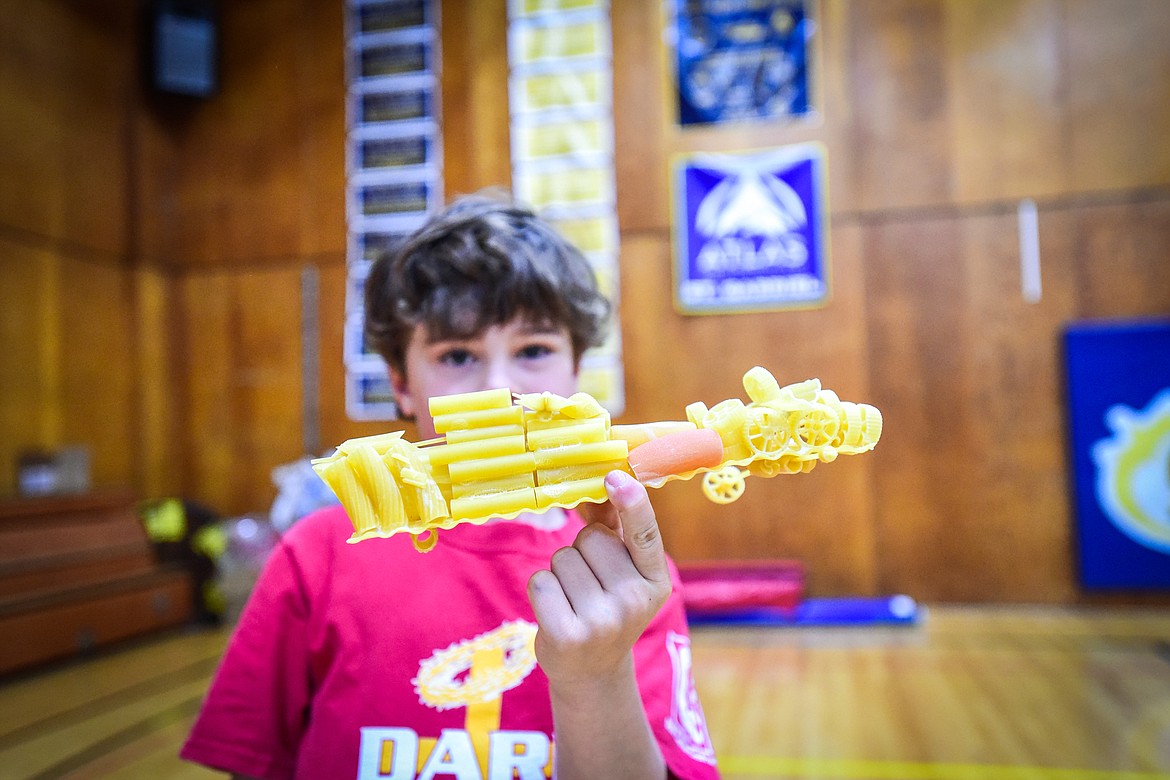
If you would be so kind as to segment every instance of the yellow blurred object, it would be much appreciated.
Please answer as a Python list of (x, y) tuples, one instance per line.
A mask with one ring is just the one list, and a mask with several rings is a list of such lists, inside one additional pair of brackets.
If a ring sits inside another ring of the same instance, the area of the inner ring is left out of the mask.
[(183, 540), (187, 531), (187, 522), (185, 509), (181, 500), (174, 498), (170, 498), (151, 503), (140, 508), (140, 515), (149, 538), (155, 543), (174, 542), (179, 542)]
[(207, 525), (198, 530), (193, 536), (191, 542), (191, 547), (194, 551), (203, 555), (211, 561), (218, 561), (226, 551), (228, 543), (226, 532), (218, 525)]

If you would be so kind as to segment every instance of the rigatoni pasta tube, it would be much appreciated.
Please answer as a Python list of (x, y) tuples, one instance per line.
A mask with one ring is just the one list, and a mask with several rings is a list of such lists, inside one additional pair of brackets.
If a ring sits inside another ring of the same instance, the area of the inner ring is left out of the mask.
[(481, 494), (505, 492), (525, 488), (533, 488), (536, 484), (535, 476), (531, 471), (490, 480), (477, 480), (469, 482), (459, 482), (451, 484), (452, 497), (459, 498)]
[(628, 473), (633, 473), (625, 460), (617, 460), (606, 462), (593, 462), (566, 466), (548, 469), (537, 469), (536, 476), (536, 485), (547, 485), (603, 476), (614, 470), (619, 470)]
[(538, 486), (535, 491), (538, 508), (547, 508), (554, 505), (571, 504), (587, 499), (599, 502), (607, 498), (604, 482), (605, 476)]
[(448, 468), (453, 483), (477, 480), (490, 480), (521, 473), (535, 471), (535, 459), (532, 452), (455, 463), (451, 463)]
[(445, 435), (446, 443), (451, 444), (458, 444), (481, 439), (518, 435), (523, 436), (525, 431), (522, 424), (517, 424), (455, 430), (448, 431)]
[[(524, 417), (524, 426), (530, 433), (534, 431), (541, 431), (553, 428), (574, 426), (580, 424), (582, 420), (574, 418), (561, 417), (547, 412), (527, 413)], [(608, 416), (592, 419), (601, 422), (608, 427), (609, 423)]]
[(371, 511), (379, 518), (406, 518), (405, 507), (398, 487), (386, 465), (372, 447), (364, 446), (355, 449), (349, 456), (349, 460), (358, 482), (369, 499)]
[(432, 468), (449, 464), (455, 462), (519, 454), (526, 451), (526, 444), (524, 435), (517, 435), (473, 440), (454, 444), (447, 444), (431, 447), (425, 450)]
[(511, 491), (455, 498), (451, 500), (452, 516), (457, 519), (484, 519), (512, 514), (527, 509), (532, 509), (538, 506), (534, 489), (523, 488)]
[(355, 529), (355, 536), (362, 537), (381, 527), (378, 515), (373, 511), (369, 497), (359, 484), (348, 458), (335, 458), (321, 460), (315, 467), (316, 471), (334, 492), (345, 508)]
[(436, 434), (458, 429), (521, 424), (523, 419), (523, 408), (518, 406), (458, 412), (436, 416), (433, 421)]
[(623, 440), (611, 440), (609, 441), (536, 450), (534, 454), (536, 467), (540, 469), (549, 469), (567, 466), (597, 462), (605, 462), (625, 459), (628, 454), (628, 444)]
[(457, 413), (509, 407), (512, 405), (512, 393), (506, 388), (499, 388), (480, 391), (431, 397), (428, 402), (428, 408), (431, 416), (435, 417)]
[[(355, 438), (347, 440), (337, 447), (337, 452), (332, 457), (345, 456), (357, 448), (365, 446), (373, 448), (380, 456), (393, 447), (404, 435), (404, 430), (391, 432)], [(326, 458), (320, 461), (330, 460)]]
[(603, 420), (590, 420), (569, 425), (528, 431), (527, 442), (529, 448), (533, 450), (606, 441), (606, 426)]

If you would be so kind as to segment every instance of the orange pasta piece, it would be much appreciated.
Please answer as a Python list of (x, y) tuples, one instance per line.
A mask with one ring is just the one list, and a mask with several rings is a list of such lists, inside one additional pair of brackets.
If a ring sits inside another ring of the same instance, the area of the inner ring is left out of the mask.
[(710, 429), (682, 430), (653, 439), (630, 450), (628, 462), (637, 479), (642, 482), (653, 482), (671, 475), (683, 474), (702, 468), (714, 468), (722, 462), (724, 451), (723, 443), (718, 432)]
[(664, 421), (640, 424), (624, 425), (613, 425), (610, 430), (610, 438), (627, 440), (631, 450), (649, 441), (669, 434), (688, 430), (692, 431), (696, 429), (695, 423), (687, 421)]

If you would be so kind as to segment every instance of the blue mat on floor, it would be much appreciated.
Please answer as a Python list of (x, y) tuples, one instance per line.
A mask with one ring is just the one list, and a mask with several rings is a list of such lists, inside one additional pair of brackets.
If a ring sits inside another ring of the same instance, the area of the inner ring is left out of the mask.
[(793, 609), (774, 607), (753, 607), (738, 609), (733, 608), (707, 611), (692, 610), (687, 613), (690, 625), (720, 624), (729, 625), (796, 626), (912, 625), (917, 623), (920, 612), (916, 602), (909, 596), (898, 595), (890, 597), (862, 598), (830, 598), (806, 599)]

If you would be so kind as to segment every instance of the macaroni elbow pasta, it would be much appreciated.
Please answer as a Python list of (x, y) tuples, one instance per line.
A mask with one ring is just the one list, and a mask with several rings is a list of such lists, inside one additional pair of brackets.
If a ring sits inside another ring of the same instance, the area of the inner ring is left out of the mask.
[(882, 415), (872, 405), (843, 401), (814, 379), (781, 387), (769, 370), (755, 366), (742, 378), (748, 401), (727, 399), (708, 409), (701, 401), (685, 407), (686, 420), (613, 426), (608, 412), (590, 395), (580, 392), (566, 398), (551, 393), (515, 394), (504, 388), (430, 398), (428, 406), (440, 438), (418, 443), (405, 441), (402, 431), (352, 439), (341, 444), (333, 455), (312, 461), (313, 468), (337, 495), (355, 526), (351, 542), (409, 532), (418, 551), (429, 551), (437, 541), (437, 531), (463, 523), (483, 524), (490, 519), (606, 501), (604, 475), (615, 469), (628, 472), (648, 487), (657, 488), (673, 480), (688, 480), (702, 474), (702, 492), (714, 503), (730, 503), (743, 494), (746, 477), (806, 473), (818, 463), (872, 450), (882, 434)]

